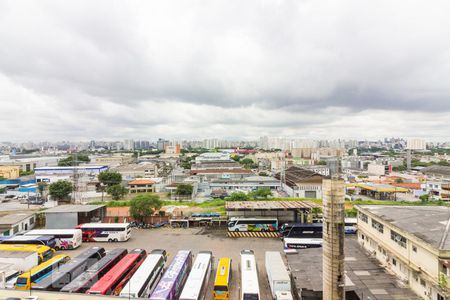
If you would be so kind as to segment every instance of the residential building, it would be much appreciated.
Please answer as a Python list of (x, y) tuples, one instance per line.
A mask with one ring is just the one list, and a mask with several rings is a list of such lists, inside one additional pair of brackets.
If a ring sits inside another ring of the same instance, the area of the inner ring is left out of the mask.
[(170, 145), (166, 145), (165, 148), (165, 153), (168, 154), (180, 154), (181, 150), (181, 145), (177, 143), (178, 144)]
[(18, 166), (13, 166), (5, 165), (7, 166), (1, 165), (0, 168), (0, 178), (11, 179), (15, 179), (19, 178), (20, 167)]
[(136, 179), (129, 182), (128, 181), (128, 185), (129, 193), (146, 193), (155, 192), (155, 186), (156, 182), (154, 180), (146, 179)]
[(36, 215), (33, 213), (18, 213), (16, 214), (11, 214), (1, 217), (0, 218), (0, 236), (9, 236), (19, 234), (26, 231), (30, 230), (34, 228), (36, 223)]
[(129, 164), (116, 167), (111, 169), (112, 171), (117, 172), (121, 174), (124, 180), (128, 180), (136, 178), (149, 178), (158, 177), (159, 171), (158, 163), (154, 162), (143, 162), (138, 164)]
[(392, 171), (392, 165), (388, 164), (381, 164), (371, 163), (369, 164), (368, 165), (368, 174), (372, 175), (376, 175), (380, 176), (389, 175)]
[(450, 226), (450, 207), (434, 206), (425, 207), (421, 206), (366, 206), (355, 206), (358, 211), (358, 242), (370, 253), (387, 269), (392, 272), (418, 295), (425, 299), (434, 299), (441, 300), (448, 299), (450, 284), (449, 278), (450, 274), (450, 238), (449, 234)]

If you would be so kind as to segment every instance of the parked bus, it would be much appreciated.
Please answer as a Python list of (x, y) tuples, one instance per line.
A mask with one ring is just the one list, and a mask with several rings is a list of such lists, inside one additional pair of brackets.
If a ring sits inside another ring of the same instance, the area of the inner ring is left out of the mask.
[(90, 288), (87, 292), (89, 294), (114, 295), (118, 295), (126, 283), (129, 279), (135, 272), (143, 262), (146, 256), (146, 251), (142, 249), (134, 249), (124, 257)]
[(164, 271), (164, 266), (167, 258), (166, 251), (158, 249), (159, 250), (153, 250), (147, 257), (124, 287), (120, 293), (120, 297), (133, 298), (148, 298), (149, 296), (160, 279)]
[(16, 251), (35, 252), (38, 254), (39, 264), (43, 262), (48, 260), (53, 257), (54, 251), (53, 249), (47, 246), (42, 245), (28, 244), (2, 244), (4, 243), (0, 244), (0, 251)]
[(228, 300), (230, 297), (230, 290), (232, 271), (231, 267), (232, 263), (231, 258), (227, 257), (223, 257), (219, 259), (217, 268), (215, 280), (214, 285), (214, 300)]
[(180, 296), (180, 300), (204, 300), (206, 295), (208, 285), (210, 277), (213, 267), (213, 257), (211, 251), (201, 251), (197, 255), (192, 267), (191, 271), (187, 279), (181, 294)]
[(277, 218), (233, 218), (235, 217), (229, 219), (228, 224), (228, 231), (243, 232), (249, 231), (266, 232), (272, 232), (278, 230), (278, 222)]
[(61, 250), (76, 249), (81, 245), (82, 241), (82, 233), (80, 229), (39, 229), (37, 230), (32, 230), (23, 234), (26, 235), (53, 236), (56, 242), (55, 250)]
[(191, 251), (187, 250), (180, 250), (173, 259), (171, 263), (158, 284), (154, 290), (151, 294), (150, 299), (153, 300), (178, 300), (192, 265), (192, 255)]
[(30, 235), (24, 236), (26, 235), (16, 235), (18, 236), (13, 236), (8, 238), (1, 241), (0, 242), (2, 244), (32, 244), (43, 245), (47, 246), (51, 248), (55, 248), (56, 244), (56, 239), (52, 236), (45, 236), (35, 235), (37, 236)]
[(76, 226), (77, 228), (82, 230), (83, 238), (83, 242), (111, 242), (126, 241), (130, 239), (131, 235), (131, 228), (129, 223), (87, 223)]
[(56, 270), (49, 276), (45, 278), (32, 287), (34, 289), (41, 290), (54, 291), (58, 291), (88, 269), (91, 266), (99, 260), (105, 255), (105, 249), (101, 247), (93, 247), (86, 250), (79, 255), (74, 258), (67, 263), (63, 265)]
[(285, 249), (299, 249), (306, 248), (321, 247), (323, 242), (322, 237), (322, 232), (323, 228), (322, 224), (317, 223), (315, 224), (297, 224), (291, 227), (291, 228), (283, 237)]
[(345, 234), (356, 234), (357, 232), (357, 218), (345, 218)]
[(51, 275), (52, 272), (63, 264), (68, 262), (70, 260), (69, 256), (60, 254), (34, 267), (30, 270), (19, 275), (16, 281), (15, 286), (16, 290), (29, 290), (34, 284)]
[(240, 298), (242, 300), (259, 300), (260, 296), (257, 267), (255, 257), (253, 250), (242, 250), (240, 255), (241, 257), (240, 271), (241, 273)]
[(92, 265), (89, 269), (81, 274), (68, 284), (63, 287), (60, 291), (62, 292), (77, 293), (84, 293), (113, 267), (128, 253), (126, 249), (121, 248), (117, 248), (110, 251), (106, 252), (105, 256), (100, 260)]
[(293, 298), (291, 292), (291, 280), (290, 275), (285, 265), (280, 252), (276, 251), (266, 251), (265, 254), (265, 266), (271, 292), (272, 296), (272, 299), (281, 300), (292, 300)]

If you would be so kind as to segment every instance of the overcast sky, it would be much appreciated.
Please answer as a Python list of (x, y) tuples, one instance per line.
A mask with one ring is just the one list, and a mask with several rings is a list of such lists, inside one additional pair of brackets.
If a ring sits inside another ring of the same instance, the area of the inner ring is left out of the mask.
[(187, 139), (204, 138), (253, 139), (263, 135), (314, 138), (378, 138), (386, 136), (421, 137), (433, 140), (450, 140), (450, 1), (381, 0), (327, 1), (318, 0), (270, 1), (255, 0), (153, 1), (8, 1), (0, 0), (0, 140), (88, 140), (92, 138), (105, 140), (171, 138)]

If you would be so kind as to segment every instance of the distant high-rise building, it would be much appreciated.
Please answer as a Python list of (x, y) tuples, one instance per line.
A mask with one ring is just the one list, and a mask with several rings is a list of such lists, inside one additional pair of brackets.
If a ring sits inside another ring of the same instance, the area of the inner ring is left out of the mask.
[(426, 143), (424, 140), (420, 139), (408, 139), (407, 144), (407, 149), (414, 150), (426, 150)]
[(135, 147), (134, 141), (128, 139), (124, 141), (124, 149), (128, 151), (133, 151)]
[(164, 151), (166, 146), (170, 145), (170, 142), (164, 139), (160, 138), (159, 138), (157, 142), (157, 149), (163, 151)]

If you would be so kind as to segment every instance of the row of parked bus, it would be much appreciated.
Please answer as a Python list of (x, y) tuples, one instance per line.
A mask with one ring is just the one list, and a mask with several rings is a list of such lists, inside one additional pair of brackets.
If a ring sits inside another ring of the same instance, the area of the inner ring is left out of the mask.
[[(299, 248), (322, 247), (322, 238), (323, 224), (318, 220), (314, 223), (286, 223), (279, 226), (277, 218), (230, 218), (228, 224), (228, 231), (237, 232), (279, 232), (280, 237), (284, 240), (285, 248)], [(344, 228), (343, 229), (346, 234), (354, 234), (358, 231), (356, 226), (357, 222), (356, 218), (345, 218)]]
[[(135, 249), (129, 252), (125, 249), (119, 248), (107, 252), (101, 247), (91, 247), (72, 259), (65, 255), (57, 255), (22, 274), (17, 278), (15, 286), (17, 290), (30, 290), (55, 291), (69, 293), (84, 293), (98, 295), (112, 295), (129, 298), (148, 298), (152, 300), (196, 300), (205, 299), (207, 291), (213, 271), (213, 254), (209, 251), (199, 251), (194, 260), (192, 252), (188, 250), (180, 250), (174, 257), (170, 265), (166, 267), (167, 255), (165, 250), (157, 249), (152, 251), (148, 254), (144, 249)], [(279, 252), (266, 252), (266, 270), (273, 298), (279, 300), (287, 300), (292, 299), (290, 288), (290, 277)], [(258, 278), (258, 271), (255, 256), (252, 250), (242, 250), (240, 258), (240, 283), (239, 287), (241, 300), (257, 300), (261, 299)], [(231, 298), (232, 259), (227, 257), (219, 258), (214, 278), (213, 297), (217, 300), (227, 300)]]
[(11, 244), (29, 244), (44, 245), (56, 250), (68, 250), (77, 248), (84, 242), (121, 242), (129, 240), (131, 236), (131, 228), (129, 223), (88, 223), (77, 226), (75, 229), (43, 229), (31, 230), (21, 235), (0, 237), (0, 245)]

